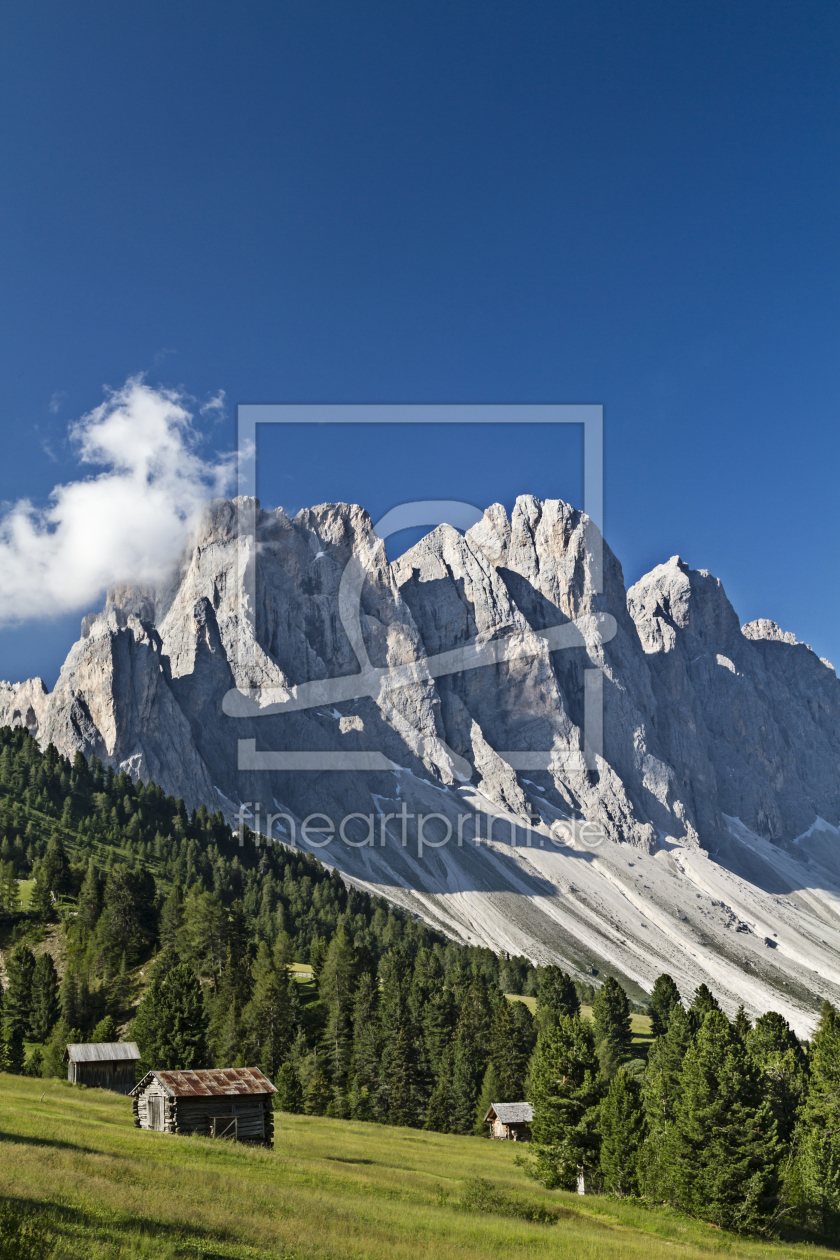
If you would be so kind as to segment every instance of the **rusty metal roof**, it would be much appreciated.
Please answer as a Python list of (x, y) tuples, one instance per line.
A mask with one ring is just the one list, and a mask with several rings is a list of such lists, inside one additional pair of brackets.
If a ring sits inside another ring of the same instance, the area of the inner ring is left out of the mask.
[(130, 1091), (137, 1094), (148, 1085), (152, 1078), (156, 1078), (170, 1097), (263, 1095), (277, 1092), (274, 1086), (258, 1067), (244, 1068), (191, 1070), (152, 1070)]
[(64, 1060), (77, 1063), (88, 1062), (114, 1062), (132, 1060), (137, 1061), (141, 1057), (139, 1049), (135, 1042), (120, 1043), (96, 1043), (68, 1044), (65, 1051)]

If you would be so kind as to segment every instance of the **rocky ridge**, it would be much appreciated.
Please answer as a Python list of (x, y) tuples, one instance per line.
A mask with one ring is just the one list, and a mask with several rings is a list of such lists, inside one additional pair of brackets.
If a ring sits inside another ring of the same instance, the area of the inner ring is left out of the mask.
[[(240, 803), (276, 814), (273, 837), (301, 843), (300, 822), (316, 811), (338, 821), (356, 815), (320, 855), (350, 878), (407, 905), (455, 935), (540, 958), (557, 958), (581, 974), (611, 970), (643, 990), (665, 968), (688, 986), (706, 979), (732, 1004), (783, 1008), (803, 1028), (820, 996), (839, 995), (840, 834), (840, 683), (829, 664), (769, 620), (741, 626), (719, 580), (673, 556), (626, 591), (620, 564), (605, 544), (602, 591), (595, 590), (585, 517), (567, 504), (524, 496), (509, 515), (496, 504), (464, 535), (443, 524), (392, 564), (365, 511), (352, 505), (322, 505), (290, 517), (241, 500), (214, 503), (166, 590), (112, 590), (102, 612), (86, 617), (52, 694), (40, 680), (0, 685), (0, 723), (22, 724), (70, 756), (78, 749), (162, 786), (188, 803), (221, 806), (233, 821)], [(278, 753), (370, 755), (377, 765), (365, 771), (283, 768)], [(584, 735), (587, 689), (596, 673), (603, 684), (603, 747), (593, 758)], [(255, 606), (243, 609), (241, 571), (249, 555), (239, 527), (256, 510)], [(357, 615), (348, 619), (340, 580), (351, 563), (365, 571)], [(363, 662), (384, 681), (351, 698)], [(306, 685), (324, 699), (306, 708), (289, 702)], [(576, 644), (551, 650), (552, 631)]]

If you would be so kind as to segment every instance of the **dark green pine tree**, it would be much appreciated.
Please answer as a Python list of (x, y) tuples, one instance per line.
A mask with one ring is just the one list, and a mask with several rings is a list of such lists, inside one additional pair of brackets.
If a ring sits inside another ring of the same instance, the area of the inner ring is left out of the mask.
[(516, 1102), (525, 1100), (525, 1078), (532, 1047), (531, 1040), (514, 1012), (515, 1007), (526, 1009), (523, 1003), (512, 1002), (504, 998), (496, 1004), (491, 1024), (489, 1045), (490, 1065), (493, 1069), (492, 1080), (496, 1095), (489, 1102)]
[(323, 1041), (332, 1076), (333, 1100), (329, 1113), (341, 1118), (347, 1118), (351, 1112), (348, 1094), (353, 1054), (353, 1020), (354, 998), (358, 977), (358, 960), (353, 942), (344, 924), (340, 923), (330, 943), (319, 980), (319, 994), (327, 1014)]
[(722, 1011), (719, 1003), (705, 983), (701, 983), (696, 990), (689, 1012), (692, 1031), (695, 1035), (702, 1025), (707, 1014), (711, 1011)]
[(177, 951), (178, 937), (184, 922), (184, 901), (183, 890), (180, 883), (176, 882), (173, 886), (162, 906), (160, 914), (159, 931), (159, 946), (161, 951)]
[(178, 964), (162, 976), (153, 979), (140, 1005), (134, 1024), (134, 1035), (141, 1050), (141, 1069), (153, 1067), (170, 1070), (187, 1070), (207, 1067), (209, 1056), (207, 1041), (208, 1020), (200, 983), (194, 973), (185, 964)]
[(443, 967), (438, 956), (429, 949), (421, 948), (416, 954), (409, 997), (412, 1027), (420, 1032), (422, 1044), (415, 1071), (415, 1087), (418, 1111), (425, 1116), (440, 1060), (442, 1031), (444, 1045), (451, 1034), (449, 1029), (441, 1029), (441, 1020), (446, 1018), (447, 989)]
[(736, 1015), (732, 1023), (733, 1030), (740, 1039), (746, 1042), (748, 1036), (753, 1026), (749, 1018), (743, 1005), (739, 1005)]
[(243, 1043), (242, 1013), (250, 998), (252, 982), (249, 970), (241, 967), (229, 945), (225, 963), (219, 978), (217, 993), (208, 1001), (209, 1013), (209, 1024), (208, 1035), (211, 1059), (216, 1067), (248, 1066), (240, 1062), (244, 1048)]
[(493, 1013), (486, 981), (482, 974), (473, 979), (463, 999), (453, 1047), (453, 1058), (451, 1127), (454, 1133), (468, 1134), (474, 1131), (476, 1109), (485, 1071), (489, 1060), (490, 1040)]
[(323, 1063), (319, 1061), (316, 1066), (308, 1086), (305, 1092), (304, 1103), (304, 1113), (311, 1115), (325, 1115), (333, 1099), (333, 1093), (329, 1075)]
[(4, 1018), (8, 1029), (20, 1033), (22, 1038), (30, 1037), (32, 1030), (32, 986), (36, 963), (35, 957), (31, 949), (25, 944), (18, 944), (12, 952), (7, 963), (7, 989), (4, 1000)]
[(573, 981), (569, 975), (552, 963), (539, 970), (537, 997), (537, 1022), (539, 1030), (546, 1029), (562, 1016), (572, 1016), (580, 1013), (580, 1002)]
[(280, 1066), (274, 1080), (274, 1084), (278, 1092), (274, 1099), (277, 1110), (293, 1114), (302, 1114), (304, 1110), (304, 1097), (300, 1081), (293, 1063), (287, 1061)]
[(451, 1132), (452, 1100), (451, 1092), (452, 1076), (452, 1050), (449, 1046), (444, 1052), (428, 1106), (425, 1128), (430, 1131), (444, 1133)]
[(438, 988), (431, 994), (423, 1007), (420, 1015), (426, 1059), (433, 1084), (438, 1079), (443, 1060), (452, 1045), (458, 1020), (458, 1009), (452, 988), (443, 978)]
[(69, 1027), (78, 1028), (82, 1025), (79, 1016), (78, 987), (78, 961), (72, 953), (67, 956), (64, 974), (60, 983), (59, 999), (62, 1017)]
[[(412, 961), (406, 948), (400, 943), (385, 953), (380, 964), (381, 989), (380, 994), (380, 1029), (382, 1050), (380, 1062), (379, 1085), (375, 1102), (375, 1113), (378, 1119), (395, 1123), (390, 1117), (398, 1115), (400, 1123), (421, 1125), (423, 1114), (418, 1104), (414, 1078), (416, 1072), (422, 1081), (425, 1074), (422, 1062), (418, 1063), (418, 1052), (422, 1047), (422, 1041), (413, 1023), (409, 998), (413, 977)], [(409, 1086), (413, 1104), (406, 1103), (406, 1090)]]
[(810, 1079), (807, 1099), (802, 1110), (802, 1130), (796, 1160), (795, 1198), (802, 1222), (821, 1233), (835, 1238), (840, 1230), (840, 1014), (831, 1003), (825, 1001), (809, 1052)]
[(561, 1016), (556, 1025), (539, 1034), (531, 1070), (531, 1101), (534, 1109), (531, 1175), (548, 1187), (572, 1190), (576, 1187), (579, 1173), (592, 1175), (599, 1167), (598, 1117), (601, 1088), (598, 1078), (598, 1061), (591, 1027), (577, 1016)]
[(639, 1084), (621, 1067), (616, 1073), (601, 1104), (599, 1123), (601, 1137), (600, 1158), (601, 1183), (605, 1192), (621, 1198), (637, 1194), (639, 1189), (638, 1164), (645, 1128)]
[(593, 1002), (593, 1015), (595, 1042), (602, 1073), (606, 1080), (611, 1079), (623, 1061), (629, 1056), (632, 1039), (632, 1033), (629, 1001), (623, 987), (612, 977), (608, 977), (598, 991)]
[(52, 958), (46, 951), (36, 959), (32, 977), (31, 996), (31, 1029), (33, 1040), (43, 1043), (47, 1041), (51, 1030), (61, 1014), (61, 1005), (59, 999), (59, 982), (57, 972)]
[(761, 1074), (763, 1094), (769, 1102), (780, 1138), (787, 1144), (791, 1141), (807, 1094), (808, 1082), (808, 1059), (798, 1037), (781, 1014), (770, 1011), (759, 1017), (744, 1039), (749, 1055)]
[(413, 1078), (414, 1074), (413, 1048), (407, 1025), (403, 1025), (393, 1047), (390, 1068), (389, 1104), (388, 1121), (392, 1125), (417, 1127), (418, 1119)]
[(350, 1094), (351, 1117), (360, 1120), (372, 1120), (374, 1116), (374, 1104), (379, 1088), (381, 1042), (379, 1012), (379, 991), (375, 978), (366, 971), (361, 974), (354, 998), (353, 1033), (353, 1076)]
[(59, 896), (68, 892), (70, 888), (70, 866), (59, 831), (54, 831), (50, 838), (45, 855), (41, 862), (39, 878), (45, 883), (46, 887), (50, 893)]
[(20, 1075), (24, 1073), (25, 1058), (24, 1039), (20, 1028), (7, 1028), (4, 1035), (5, 1043), (5, 1065), (4, 1070), (12, 1074)]
[(657, 1038), (650, 1049), (642, 1083), (642, 1099), (646, 1123), (646, 1133), (639, 1159), (639, 1178), (643, 1193), (653, 1200), (668, 1200), (673, 1192), (668, 1179), (668, 1170), (663, 1163), (663, 1144), (673, 1122), (681, 1093), (681, 1078), (684, 1059), (692, 1040), (689, 1016), (680, 1004), (672, 1009), (667, 1033)]
[(95, 928), (101, 909), (101, 895), (102, 891), (93, 857), (88, 862), (87, 871), (79, 894), (77, 920), (86, 934), (91, 933)]
[[(524, 1002), (516, 1001), (511, 1003), (511, 1008), (518, 1032), (518, 1036), (526, 1058), (525, 1082), (527, 1083), (527, 1065), (535, 1048), (538, 1032), (536, 1021), (529, 1008)], [(526, 1091), (523, 1091), (523, 1099)]]
[(651, 1022), (651, 1031), (654, 1037), (660, 1037), (667, 1033), (672, 1010), (676, 1006), (681, 1004), (681, 996), (675, 983), (670, 975), (663, 973), (655, 981), (649, 1004), (649, 1010)]
[(727, 1229), (749, 1232), (763, 1228), (775, 1213), (778, 1201), (778, 1175), (783, 1149), (769, 1103), (761, 1098), (759, 1074), (722, 1011), (710, 1010), (685, 1056), (681, 1078), (681, 1093), (674, 1120), (665, 1138), (663, 1157), (672, 1191), (671, 1201), (678, 1209)]
[(279, 969), (265, 942), (261, 942), (252, 968), (253, 982), (253, 994), (242, 1014), (243, 1040), (247, 1053), (271, 1080), (281, 1064), (286, 1060), (297, 1031), (292, 1022), (292, 1014), (289, 1004), (289, 972), (284, 968)]
[(494, 1062), (491, 1060), (486, 1069), (482, 1083), (475, 1112), (474, 1135), (481, 1137), (490, 1137), (489, 1124), (484, 1120), (491, 1106), (496, 1102), (509, 1100), (503, 1099)]

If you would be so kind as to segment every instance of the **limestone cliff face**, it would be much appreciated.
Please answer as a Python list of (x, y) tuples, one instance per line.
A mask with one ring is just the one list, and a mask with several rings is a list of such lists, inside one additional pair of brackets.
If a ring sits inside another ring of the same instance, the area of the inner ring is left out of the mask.
[[(241, 801), (287, 814), (273, 834), (284, 839), (310, 814), (359, 815), (346, 834), (352, 842), (321, 854), (353, 879), (377, 889), (468, 939), (561, 960), (581, 972), (602, 961), (642, 986), (667, 966), (745, 1000), (742, 934), (734, 941), (733, 889), (718, 895), (701, 925), (696, 906), (725, 866), (747, 880), (757, 898), (808, 888), (809, 905), (840, 876), (840, 685), (832, 667), (770, 621), (741, 626), (719, 580), (673, 557), (626, 591), (620, 564), (605, 545), (602, 591), (595, 591), (587, 518), (563, 502), (519, 498), (510, 517), (497, 504), (465, 535), (442, 525), (391, 565), (362, 508), (328, 503), (289, 517), (242, 500), (215, 502), (165, 590), (112, 590), (102, 613), (88, 615), (51, 695), (39, 680), (0, 685), (0, 723), (20, 724), (70, 756), (79, 748), (195, 804), (221, 807), (232, 820)], [(800, 928), (785, 971), (778, 951), (748, 963), (771, 989), (811, 962), (832, 931), (820, 909), (817, 927)], [(374, 769), (277, 769), (277, 754), (370, 753)], [(556, 852), (555, 825), (594, 823), (605, 841), (598, 853)], [(596, 758), (587, 755), (584, 733), (587, 689), (594, 676), (603, 688), (603, 742)], [(462, 842), (423, 854), (415, 849), (418, 813), (435, 817)], [(354, 563), (364, 575), (352, 618), (342, 602), (342, 576)], [(322, 689), (309, 704), (289, 704), (299, 688), (344, 679), (344, 699)], [(243, 608), (243, 570), (256, 560), (254, 606)], [(256, 552), (240, 536), (240, 525), (255, 512)], [(754, 912), (756, 939), (770, 935), (771, 916)], [(228, 717), (222, 703), (237, 692), (251, 699)], [(696, 885), (692, 882), (709, 854), (720, 863)], [(367, 815), (376, 818), (376, 841), (363, 844)], [(505, 824), (515, 845), (499, 856)], [(575, 646), (553, 647), (558, 633)], [(242, 760), (243, 743), (257, 756)]]
[(657, 702), (656, 728), (679, 777), (680, 792), (695, 816), (701, 834), (712, 835), (723, 814), (740, 818), (754, 832), (778, 844), (794, 840), (819, 817), (836, 822), (840, 813), (840, 687), (832, 666), (772, 622), (758, 621), (741, 628), (720, 582), (704, 570), (693, 571), (676, 556), (630, 588), (627, 601), (650, 665)]
[[(243, 501), (213, 503), (168, 590), (154, 592), (125, 588), (110, 592), (104, 612), (87, 616), (51, 696), (40, 680), (0, 685), (0, 721), (23, 725), (70, 755), (78, 749), (162, 785), (191, 804), (273, 797), (308, 814), (311, 799), (344, 811), (365, 810), (385, 786), (379, 775), (239, 771), (238, 740), (254, 739), (264, 750), (379, 751), (395, 763), (452, 789), (468, 777), (492, 801), (523, 819), (534, 813), (533, 789), (560, 810), (601, 823), (608, 837), (654, 851), (662, 837), (715, 851), (728, 837), (727, 814), (774, 843), (791, 842), (819, 818), (840, 818), (840, 685), (830, 665), (769, 621), (741, 627), (719, 581), (673, 557), (625, 592), (620, 564), (605, 545), (603, 592), (594, 592), (583, 515), (562, 502), (521, 497), (510, 517), (496, 504), (466, 536), (442, 525), (391, 565), (362, 508), (324, 504), (294, 517), (257, 509), (257, 597), (255, 639), (240, 611)], [(366, 566), (358, 624), (372, 666), (392, 667), (503, 639), (523, 646), (497, 663), (411, 683), (378, 696), (295, 712), (232, 720), (221, 712), (229, 689), (286, 687), (358, 673), (359, 660), (339, 614), (339, 583), (354, 555)], [(604, 756), (588, 770), (583, 757), (584, 674), (597, 668), (604, 674)], [(614, 637), (552, 652), (533, 635), (599, 612), (615, 619)], [(547, 768), (517, 772), (501, 754), (546, 753)]]

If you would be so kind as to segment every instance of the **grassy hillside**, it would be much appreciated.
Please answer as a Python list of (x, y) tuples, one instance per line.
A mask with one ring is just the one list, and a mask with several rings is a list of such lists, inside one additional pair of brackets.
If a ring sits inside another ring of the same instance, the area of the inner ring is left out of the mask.
[[(45, 1208), (56, 1258), (205, 1257), (209, 1260), (312, 1260), (370, 1258), (374, 1260), (478, 1260), (485, 1257), (569, 1257), (578, 1260), (652, 1260), (711, 1256), (817, 1258), (837, 1254), (818, 1247), (739, 1240), (700, 1223), (618, 1202), (546, 1191), (527, 1180), (514, 1161), (521, 1148), (507, 1144), (313, 1117), (278, 1115), (275, 1152), (134, 1130), (129, 1100), (102, 1091), (86, 1090), (63, 1083), (0, 1075), (0, 1140), (2, 1144), (3, 1194), (19, 1204)], [(541, 1224), (509, 1216), (511, 1202), (556, 1214), (553, 1224)], [(495, 1198), (502, 1211), (486, 1207)]]

